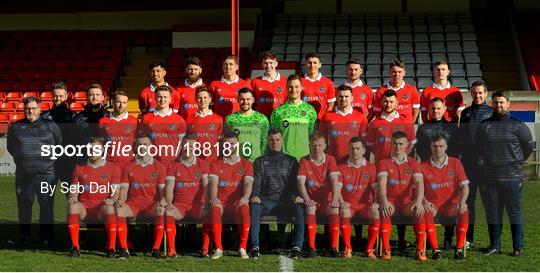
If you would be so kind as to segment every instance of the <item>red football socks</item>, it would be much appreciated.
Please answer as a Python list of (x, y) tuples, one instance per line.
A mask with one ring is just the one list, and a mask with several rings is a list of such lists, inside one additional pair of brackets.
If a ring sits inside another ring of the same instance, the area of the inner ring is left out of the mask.
[(382, 240), (383, 245), (383, 249), (390, 250), (390, 238), (392, 229), (391, 218), (389, 217), (383, 217), (381, 220), (381, 228), (380, 232)]
[(329, 230), (330, 242), (331, 248), (337, 249), (338, 248), (339, 234), (339, 214), (330, 214), (329, 217)]
[(316, 231), (317, 233), (316, 220), (315, 215), (311, 214), (306, 214), (306, 222), (307, 226), (308, 238), (309, 248), (312, 249), (316, 249), (315, 245)]
[(419, 250), (423, 250), (424, 248), (425, 236), (426, 224), (424, 223), (417, 223), (412, 225), (415, 233), (416, 239), (416, 249)]
[(466, 236), (468, 228), (468, 219), (469, 217), (468, 212), (466, 212), (458, 216), (458, 222), (456, 226), (456, 238), (457, 242), (456, 244), (456, 248), (459, 249), (463, 248), (464, 244), (465, 244)]
[[(379, 232), (380, 226), (380, 222), (379, 224), (378, 219), (374, 220), (373, 220), (371, 224), (369, 224), (368, 229), (368, 240), (366, 248), (366, 250), (374, 249), (374, 245), (375, 245), (377, 239), (377, 235)], [(391, 225), (389, 227), (391, 230)], [(390, 249), (388, 248), (387, 248), (385, 249)]]
[(352, 249), (350, 235), (351, 237), (351, 231), (350, 218), (348, 217), (342, 217), (341, 220), (341, 230), (342, 236), (344, 243), (346, 249)]
[(202, 224), (202, 228), (201, 226), (202, 232), (202, 250), (207, 252), (209, 247), (210, 241), (210, 235), (212, 231), (212, 225), (210, 224)]
[(175, 247), (176, 229), (175, 218), (171, 216), (165, 216), (165, 230), (167, 237), (167, 246), (170, 252), (171, 251), (175, 251)]
[(107, 248), (115, 250), (116, 248), (117, 227), (117, 220), (116, 215), (111, 213), (106, 215), (104, 225), (108, 242), (108, 244)]
[(126, 218), (124, 217), (117, 217), (117, 223), (118, 221), (117, 230), (117, 235), (119, 243), (119, 247), (123, 249), (128, 249), (127, 236), (127, 227)]
[(427, 211), (424, 215), (426, 230), (428, 241), (433, 249), (438, 249), (439, 247), (437, 240), (436, 226), (434, 220), (433, 214)]
[(241, 222), (238, 226), (238, 229), (240, 240), (239, 248), (247, 249), (247, 241), (249, 236), (250, 222), (250, 217), (249, 208), (247, 205), (243, 205), (238, 208), (238, 212), (240, 215)]
[(154, 227), (153, 231), (154, 235), (154, 243), (152, 247), (152, 249), (160, 249), (161, 243), (163, 239), (164, 233), (164, 216), (162, 215), (160, 216), (156, 216), (154, 219)]
[(212, 225), (214, 241), (215, 247), (218, 249), (223, 249), (221, 238), (222, 229), (221, 218), (221, 208), (212, 205), (211, 209)]
[(80, 231), (79, 216), (76, 214), (68, 214), (67, 219), (67, 225), (71, 241), (72, 241), (72, 245), (79, 250), (80, 249), (79, 242), (79, 229)]

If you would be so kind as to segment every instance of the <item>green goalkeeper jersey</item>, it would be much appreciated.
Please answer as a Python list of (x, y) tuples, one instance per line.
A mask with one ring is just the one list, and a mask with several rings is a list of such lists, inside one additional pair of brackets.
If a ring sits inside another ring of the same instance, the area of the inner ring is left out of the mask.
[(297, 158), (297, 160), (309, 154), (309, 137), (314, 133), (316, 124), (317, 114), (313, 106), (305, 102), (296, 105), (288, 102), (285, 102), (273, 111), (270, 120), (270, 124), (272, 128), (279, 128), (283, 133), (283, 152)]
[(241, 156), (252, 162), (260, 156), (266, 153), (267, 149), (267, 137), (269, 129), (269, 122), (266, 116), (256, 111), (252, 111), (250, 115), (245, 115), (238, 111), (229, 115), (228, 115), (225, 121), (225, 127), (227, 131), (233, 131), (237, 133), (239, 137), (239, 142), (240, 144), (238, 148)]

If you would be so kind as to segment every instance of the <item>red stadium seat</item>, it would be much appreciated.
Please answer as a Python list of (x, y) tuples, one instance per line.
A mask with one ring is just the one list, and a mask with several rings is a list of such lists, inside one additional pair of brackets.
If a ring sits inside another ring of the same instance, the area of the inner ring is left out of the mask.
[(9, 92), (6, 94), (6, 98), (5, 100), (9, 102), (16, 102), (21, 101), (21, 93), (19, 92)]
[(11, 112), (15, 112), (16, 108), (16, 106), (15, 102), (3, 102), (5, 103), (0, 103), (0, 112), (7, 113)]
[(86, 97), (87, 93), (86, 91), (78, 91), (73, 94), (73, 100), (76, 101), (86, 101)]
[(22, 119), (26, 117), (25, 116), (24, 113), (12, 113), (14, 114), (10, 114), (10, 120), (12, 123)]
[(37, 92), (25, 92), (23, 95), (23, 99), (29, 97), (34, 96), (32, 97), (39, 98), (39, 93)]
[(51, 109), (53, 105), (53, 102), (49, 101), (42, 101), (40, 104), (41, 111), (46, 111)]
[(9, 114), (0, 114), (0, 123), (8, 123), (10, 122), (10, 118)]
[(0, 90), (0, 102), (4, 102), (5, 100), (5, 93)]
[(10, 119), (9, 114), (0, 114), (0, 135), (5, 135), (8, 131), (9, 126), (10, 122)]
[(40, 100), (45, 101), (53, 101), (53, 93), (49, 91), (45, 91), (47, 92), (42, 92), (40, 95)]
[(77, 101), (70, 103), (70, 109), (74, 111), (80, 111), (84, 110), (85, 102)]
[(23, 102), (19, 102), (18, 104), (17, 102), (16, 108), (16, 112), (24, 112), (24, 104)]

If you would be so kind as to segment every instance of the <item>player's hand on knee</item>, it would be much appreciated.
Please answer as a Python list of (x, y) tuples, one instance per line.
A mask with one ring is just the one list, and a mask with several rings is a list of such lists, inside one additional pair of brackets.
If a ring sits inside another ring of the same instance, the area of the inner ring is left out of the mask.
[(460, 214), (461, 214), (465, 213), (468, 209), (468, 207), (466, 203), (465, 202), (461, 202), (457, 204), (457, 209), (459, 213)]
[(216, 205), (220, 204), (220, 200), (216, 197), (211, 197), (209, 201), (210, 204), (212, 205)]
[(391, 203), (387, 201), (383, 201), (381, 204), (381, 209), (380, 207), (381, 212), (384, 217), (388, 217), (392, 215), (393, 214), (395, 209)]
[(309, 207), (316, 206), (317, 202), (314, 201), (314, 200), (308, 199), (310, 200), (305, 200), (305, 205)]
[(414, 212), (415, 217), (420, 217), (424, 214), (425, 210), (423, 205), (422, 202), (415, 202), (411, 208), (411, 212)]
[(113, 206), (115, 203), (114, 201), (109, 198), (106, 198), (104, 201), (105, 204), (109, 206)]
[(259, 197), (257, 196), (255, 196), (250, 199), (251, 203), (253, 203), (257, 204), (261, 203), (261, 201)]
[(167, 201), (166, 203), (165, 199), (161, 199), (158, 204), (160, 205), (158, 206), (165, 207), (167, 205)]
[(343, 209), (349, 209), (350, 207), (350, 203), (346, 202), (341, 202), (339, 205), (340, 208)]
[(333, 199), (331, 203), (331, 207), (335, 208), (339, 208), (340, 207), (340, 203), (339, 200)]
[(293, 200), (293, 203), (296, 204), (300, 204), (304, 203), (303, 197), (302, 199), (300, 196), (296, 196)]
[(424, 200), (423, 203), (424, 210), (429, 212), (433, 214), (435, 216), (437, 212), (437, 210), (436, 206), (432, 203), (426, 200)]
[(71, 205), (79, 202), (77, 198), (73, 198), (71, 197), (67, 199), (68, 203)]
[(114, 206), (118, 208), (119, 207), (123, 207), (124, 205), (124, 201), (122, 200), (117, 200), (114, 204)]
[(239, 205), (249, 204), (248, 203), (249, 201), (249, 197), (243, 196), (239, 201)]

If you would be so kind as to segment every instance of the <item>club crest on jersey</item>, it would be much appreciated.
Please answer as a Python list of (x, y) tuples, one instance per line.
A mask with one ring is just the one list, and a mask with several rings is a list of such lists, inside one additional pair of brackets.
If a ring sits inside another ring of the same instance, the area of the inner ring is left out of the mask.
[(310, 189), (311, 188), (315, 187), (316, 184), (315, 181), (311, 180), (307, 180), (307, 185)]
[(353, 185), (351, 184), (346, 184), (345, 186), (345, 190), (348, 192), (352, 192), (353, 188)]
[(403, 100), (408, 100), (409, 97), (408, 94), (403, 94), (402, 97)]
[(258, 126), (259, 124), (259, 120), (258, 122), (257, 120), (253, 122), (254, 127), (255, 126)]
[(195, 176), (198, 178), (200, 178), (202, 174), (200, 173), (202, 172), (195, 172)]
[(85, 178), (88, 176), (86, 174), (82, 174), (82, 177)]
[(354, 130), (357, 126), (357, 122), (356, 121), (352, 121), (351, 124), (351, 126)]
[(157, 172), (152, 172), (151, 174), (151, 178), (154, 179), (156, 179), (158, 175)]
[(367, 174), (363, 174), (363, 178), (364, 180), (368, 180), (369, 178), (369, 174), (365, 173)]
[(455, 172), (451, 170), (448, 172), (448, 176), (450, 177), (454, 177), (455, 173)]
[(125, 127), (125, 131), (126, 133), (130, 133), (132, 129), (130, 125), (126, 125)]
[(306, 111), (302, 111), (301, 114), (302, 116), (306, 116), (307, 114), (307, 112)]
[(175, 124), (171, 123), (170, 122), (169, 127), (170, 129), (174, 130), (175, 128)]
[(362, 93), (360, 94), (359, 95), (360, 99), (364, 100), (366, 97), (366, 95)]
[(108, 176), (107, 175), (106, 173), (102, 174), (101, 173), (101, 178), (102, 180), (106, 180)]
[(394, 128), (394, 132), (401, 131), (402, 131), (401, 128), (401, 126), (400, 125), (396, 125)]
[(245, 170), (241, 168), (240, 169), (239, 168), (237, 172), (239, 173), (237, 174), (243, 175), (245, 172)]
[(215, 125), (213, 124), (209, 124), (209, 126), (210, 130), (214, 130), (215, 129)]
[(322, 85), (319, 89), (319, 90), (322, 94), (325, 90), (325, 87), (323, 86)]
[(412, 169), (408, 168), (406, 170), (405, 168), (405, 172), (407, 175), (411, 175), (412, 173)]
[(237, 128), (236, 128), (232, 130), (236, 135), (239, 135), (240, 134), (240, 130)]
[(276, 91), (279, 93), (281, 93), (283, 91), (282, 88), (283, 87), (277, 87)]
[(282, 123), (283, 127), (288, 128), (289, 126), (289, 122), (286, 120), (285, 119)]

